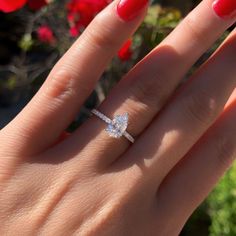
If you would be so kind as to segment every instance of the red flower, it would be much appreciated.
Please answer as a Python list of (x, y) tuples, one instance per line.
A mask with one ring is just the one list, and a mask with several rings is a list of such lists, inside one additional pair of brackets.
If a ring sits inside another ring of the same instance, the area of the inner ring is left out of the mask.
[(49, 26), (43, 26), (39, 27), (37, 31), (38, 39), (42, 42), (52, 44), (55, 42), (55, 38), (51, 29)]
[(72, 30), (70, 30), (71, 36), (75, 37), (78, 36), (81, 31), (88, 26), (88, 25), (93, 19), (98, 12), (99, 12), (108, 5), (111, 1), (112, 0), (71, 0), (67, 6), (68, 10), (68, 21)]
[(0, 0), (0, 11), (2, 11), (6, 13), (11, 12), (12, 12), (21, 8), (26, 4), (27, 0)]
[(129, 60), (131, 58), (132, 54), (132, 50), (131, 48), (132, 44), (132, 40), (130, 38), (122, 47), (118, 52), (118, 58), (119, 56), (120, 60), (125, 61)]
[(70, 35), (73, 37), (77, 37), (79, 35), (79, 31), (78, 31), (77, 27), (71, 27), (70, 30)]
[(36, 11), (40, 9), (49, 3), (48, 2), (47, 0), (28, 0), (28, 5), (31, 10), (35, 10)]

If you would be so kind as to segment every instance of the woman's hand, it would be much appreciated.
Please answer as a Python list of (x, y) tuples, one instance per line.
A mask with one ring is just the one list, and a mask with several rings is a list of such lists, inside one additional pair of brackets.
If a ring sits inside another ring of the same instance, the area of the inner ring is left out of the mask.
[(113, 2), (97, 16), (79, 39), (56, 65), (40, 90), (32, 100), (16, 118), (0, 132), (0, 235), (58, 235), (136, 235), (178, 235), (190, 215), (203, 200), (230, 165), (236, 153), (236, 95), (232, 95), (236, 82), (236, 35), (234, 31), (217, 51), (192, 77), (189, 81), (174, 92), (181, 80), (196, 61), (211, 45), (235, 20), (232, 13), (236, 10), (235, 0), (205, 0), (185, 18), (175, 30), (156, 48), (128, 73), (113, 90), (98, 110), (110, 118), (117, 114), (129, 113), (129, 123), (127, 131), (137, 139), (133, 145), (124, 137), (118, 139), (110, 137), (104, 129), (107, 125), (94, 115), (75, 132), (64, 140), (58, 141), (60, 136), (76, 115), (80, 107), (91, 92), (109, 62), (127, 38), (135, 31), (145, 14), (148, 0), (122, 0)]

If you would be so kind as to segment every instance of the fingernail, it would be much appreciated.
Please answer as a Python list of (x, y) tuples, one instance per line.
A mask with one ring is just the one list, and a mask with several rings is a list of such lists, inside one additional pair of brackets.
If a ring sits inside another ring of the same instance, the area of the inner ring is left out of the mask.
[(222, 18), (234, 18), (232, 17), (236, 16), (236, 0), (215, 0), (213, 3), (213, 8), (217, 15)]
[(141, 12), (143, 8), (147, 5), (149, 1), (147, 0), (120, 0), (120, 1), (117, 6), (117, 12), (120, 17), (124, 20), (126, 21), (130, 21), (137, 17)]

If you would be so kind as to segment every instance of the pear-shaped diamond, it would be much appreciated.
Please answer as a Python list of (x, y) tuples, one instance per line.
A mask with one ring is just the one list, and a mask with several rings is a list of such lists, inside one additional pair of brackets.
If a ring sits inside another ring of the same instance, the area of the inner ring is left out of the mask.
[(108, 128), (107, 126), (106, 130), (111, 137), (119, 138), (122, 137), (127, 128), (128, 124), (128, 113), (126, 113), (122, 115), (116, 115), (110, 124), (108, 124)]

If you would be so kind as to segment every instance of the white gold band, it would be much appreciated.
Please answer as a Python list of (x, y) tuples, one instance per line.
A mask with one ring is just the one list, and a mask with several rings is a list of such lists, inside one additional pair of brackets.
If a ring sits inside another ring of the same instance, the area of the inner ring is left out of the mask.
[(109, 135), (110, 136), (116, 138), (120, 138), (123, 136), (132, 143), (134, 143), (135, 139), (126, 131), (128, 124), (128, 113), (126, 113), (122, 115), (116, 115), (113, 120), (112, 120), (103, 114), (99, 111), (95, 109), (94, 108), (91, 112), (91, 113), (99, 118), (107, 124), (108, 124), (106, 131)]

